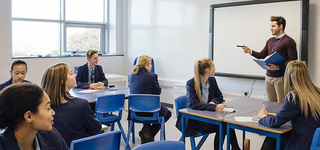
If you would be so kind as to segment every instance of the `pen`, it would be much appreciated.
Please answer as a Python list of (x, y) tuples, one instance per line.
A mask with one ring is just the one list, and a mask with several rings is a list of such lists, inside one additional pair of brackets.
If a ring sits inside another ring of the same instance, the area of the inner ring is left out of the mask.
[(235, 111), (226, 112), (226, 114), (235, 113), (237, 111), (233, 110)]
[(237, 45), (237, 47), (244, 47), (244, 45)]
[(263, 108), (265, 111), (265, 103), (263, 101)]

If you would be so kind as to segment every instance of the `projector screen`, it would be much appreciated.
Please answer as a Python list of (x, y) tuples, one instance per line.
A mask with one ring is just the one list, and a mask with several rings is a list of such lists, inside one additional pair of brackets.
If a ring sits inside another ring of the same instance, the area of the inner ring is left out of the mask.
[(307, 39), (303, 39), (302, 21), (303, 13), (302, 6), (304, 1), (273, 1), (269, 0), (267, 1), (258, 1), (242, 2), (214, 5), (211, 6), (210, 28), (209, 38), (210, 36), (209, 54), (216, 66), (216, 75), (236, 77), (253, 78), (257, 77), (258, 78), (263, 79), (266, 71), (253, 61), (254, 57), (243, 52), (242, 48), (235, 46), (240, 45), (245, 45), (258, 52), (260, 52), (264, 47), (267, 41), (272, 35), (270, 29), (270, 16), (283, 16), (286, 20), (285, 33), (294, 39), (297, 45), (298, 57), (299, 58), (306, 61), (307, 58), (301, 58), (302, 53), (306, 53), (302, 55), (307, 55), (308, 52), (300, 51), (302, 44), (304, 45)]

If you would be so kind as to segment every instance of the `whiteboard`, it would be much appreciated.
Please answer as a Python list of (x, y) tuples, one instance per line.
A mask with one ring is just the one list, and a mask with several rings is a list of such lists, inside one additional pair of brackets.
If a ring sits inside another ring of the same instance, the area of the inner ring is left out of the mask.
[(240, 5), (235, 6), (231, 5), (227, 7), (219, 7), (215, 8), (213, 6), (211, 19), (212, 23), (211, 27), (212, 29), (212, 58), (216, 67), (216, 72), (221, 73), (244, 75), (264, 76), (267, 71), (263, 69), (253, 61), (254, 57), (243, 52), (242, 48), (236, 47), (236, 45), (245, 45), (258, 52), (260, 52), (264, 47), (267, 41), (272, 35), (270, 29), (270, 16), (283, 16), (286, 20), (285, 33), (294, 39), (297, 45), (298, 55), (300, 55), (299, 52), (301, 32), (301, 12), (300, 14), (301, 1), (287, 1), (283, 2), (263, 3), (258, 4)]

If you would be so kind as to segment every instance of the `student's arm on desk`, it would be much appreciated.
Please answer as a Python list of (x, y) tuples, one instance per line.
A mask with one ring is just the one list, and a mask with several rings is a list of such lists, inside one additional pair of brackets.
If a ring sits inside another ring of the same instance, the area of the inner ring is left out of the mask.
[(274, 116), (267, 116), (267, 115), (263, 117), (259, 120), (259, 123), (266, 126), (271, 127), (277, 128), (289, 121), (291, 120), (301, 113), (300, 105), (297, 102), (296, 104), (293, 102), (289, 102), (286, 100), (284, 104), (278, 113)]

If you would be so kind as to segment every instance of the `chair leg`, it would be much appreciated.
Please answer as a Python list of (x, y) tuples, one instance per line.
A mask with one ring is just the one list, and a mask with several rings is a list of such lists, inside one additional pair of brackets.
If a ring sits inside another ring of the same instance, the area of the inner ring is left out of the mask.
[(114, 125), (116, 124), (112, 123), (111, 122), (111, 127), (110, 131), (114, 131)]
[(165, 131), (165, 126), (164, 119), (162, 116), (161, 121), (161, 129), (160, 136), (160, 140), (166, 140)]
[(207, 135), (203, 135), (201, 139), (197, 145), (196, 148), (198, 150), (202, 147), (203, 144), (206, 140), (209, 135), (208, 133)]
[(135, 143), (135, 129), (134, 122), (132, 122), (132, 143)]
[(194, 150), (196, 150), (195, 139), (195, 137), (194, 136), (190, 136), (191, 149)]
[(125, 134), (122, 126), (119, 120), (117, 123), (119, 128), (121, 131), (121, 133), (125, 142), (127, 142), (127, 138)]
[(132, 121), (129, 121), (128, 124), (128, 130), (127, 139), (125, 147), (125, 150), (128, 150), (130, 146), (129, 145), (130, 138), (130, 134), (132, 130)]

